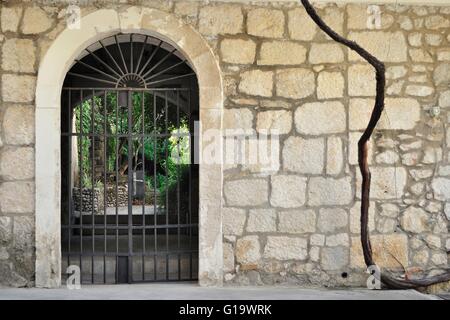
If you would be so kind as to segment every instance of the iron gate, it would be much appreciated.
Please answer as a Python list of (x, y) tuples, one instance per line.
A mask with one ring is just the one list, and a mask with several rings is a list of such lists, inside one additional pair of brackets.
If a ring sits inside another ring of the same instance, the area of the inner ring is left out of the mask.
[(193, 120), (190, 105), (190, 90), (181, 88), (136, 89), (84, 88), (64, 88), (62, 95), (63, 110), (61, 122), (62, 198), (62, 232), (63, 274), (67, 266), (76, 265), (81, 269), (82, 283), (127, 283), (149, 281), (193, 280), (197, 278), (198, 248), (198, 169), (192, 163), (192, 140)]

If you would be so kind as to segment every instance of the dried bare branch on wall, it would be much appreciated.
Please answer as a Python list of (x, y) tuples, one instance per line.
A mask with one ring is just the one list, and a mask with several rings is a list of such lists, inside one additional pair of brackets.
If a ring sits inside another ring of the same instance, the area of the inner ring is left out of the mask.
[[(320, 18), (315, 10), (308, 0), (300, 0), (306, 11), (311, 18), (318, 26), (323, 31), (335, 41), (344, 45), (354, 51), (360, 56), (373, 66), (376, 72), (376, 96), (374, 108), (371, 115), (369, 123), (358, 143), (358, 162), (362, 177), (361, 200), (361, 241), (363, 252), (365, 262), (367, 266), (375, 265), (373, 257), (368, 227), (369, 209), (369, 197), (370, 191), (371, 175), (368, 164), (368, 146), (370, 138), (382, 114), (384, 108), (385, 88), (385, 68), (384, 64), (356, 43), (341, 36), (333, 30)], [(398, 289), (403, 289), (424, 287), (443, 282), (450, 281), (450, 270), (447, 270), (445, 273), (438, 275), (421, 279), (399, 279), (385, 272), (381, 273), (381, 282), (389, 288)]]

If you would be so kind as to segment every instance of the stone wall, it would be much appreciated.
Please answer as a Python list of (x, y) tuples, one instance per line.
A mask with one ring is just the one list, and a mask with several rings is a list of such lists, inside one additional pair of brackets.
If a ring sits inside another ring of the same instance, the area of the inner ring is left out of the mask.
[[(283, 284), (331, 286), (365, 285), (366, 278), (359, 240), (359, 175), (357, 165), (357, 142), (368, 121), (375, 94), (374, 72), (363, 60), (334, 42), (317, 29), (300, 6), (296, 2), (250, 3), (167, 1), (128, 1), (173, 13), (196, 28), (213, 49), (222, 69), (225, 94), (223, 121), (223, 129), (242, 128), (253, 134), (276, 128), (280, 134), (280, 151), (277, 164), (269, 169), (243, 164), (225, 166), (223, 221), (224, 280), (226, 284)], [(372, 142), (370, 160), (373, 176), (370, 228), (375, 259), (382, 266), (401, 273), (405, 267), (411, 275), (423, 275), (425, 271), (448, 266), (450, 196), (450, 7), (382, 5), (381, 28), (376, 30), (367, 29), (367, 7), (358, 5), (317, 4), (320, 14), (337, 32), (358, 42), (387, 64), (387, 93), (386, 108)], [(65, 1), (8, 2), (2, 2), (0, 28), (1, 119), (0, 140), (0, 284), (19, 286), (33, 285), (34, 261), (34, 113), (35, 85), (38, 66), (49, 45), (65, 27)], [(126, 1), (117, 4), (113, 1), (83, 2), (82, 13), (86, 14), (102, 7), (120, 8)]]

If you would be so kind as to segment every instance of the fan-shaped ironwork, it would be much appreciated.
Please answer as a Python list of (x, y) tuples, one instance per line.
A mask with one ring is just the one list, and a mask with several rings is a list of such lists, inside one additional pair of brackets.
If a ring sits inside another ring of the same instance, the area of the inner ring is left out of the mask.
[(138, 34), (119, 34), (97, 42), (86, 48), (82, 54), (78, 57), (65, 78), (65, 87), (84, 87), (127, 88), (155, 88), (163, 86), (180, 87), (195, 74), (188, 62), (178, 50), (162, 40), (149, 36)]

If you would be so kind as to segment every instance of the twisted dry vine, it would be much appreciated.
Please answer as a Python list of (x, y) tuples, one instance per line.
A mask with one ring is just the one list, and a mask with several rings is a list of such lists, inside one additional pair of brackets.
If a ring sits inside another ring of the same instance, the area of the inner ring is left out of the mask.
[[(371, 179), (371, 175), (368, 164), (368, 146), (370, 138), (382, 114), (384, 108), (385, 88), (385, 68), (384, 64), (356, 43), (341, 36), (333, 30), (320, 18), (315, 10), (308, 0), (300, 0), (308, 14), (318, 27), (335, 41), (344, 45), (354, 51), (360, 56), (373, 66), (376, 72), (376, 95), (374, 108), (371, 115), (369, 123), (358, 143), (358, 162), (362, 177), (361, 200), (361, 241), (365, 263), (368, 267), (376, 264), (373, 257), (368, 227), (369, 209), (369, 199)], [(381, 273), (381, 282), (389, 288), (398, 289), (408, 289), (422, 287), (426, 287), (435, 284), (450, 281), (450, 271), (444, 272), (446, 273), (422, 279), (399, 279), (385, 272)]]

